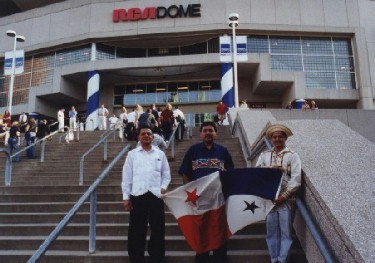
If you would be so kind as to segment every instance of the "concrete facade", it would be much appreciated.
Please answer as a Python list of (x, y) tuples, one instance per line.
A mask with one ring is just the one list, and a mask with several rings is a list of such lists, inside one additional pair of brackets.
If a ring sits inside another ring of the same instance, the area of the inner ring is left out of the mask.
[[(370, 58), (375, 57), (374, 15), (375, 11), (375, 1), (363, 0), (342, 1), (338, 0), (319, 1), (293, 0), (282, 1), (270, 0), (244, 0), (238, 1), (218, 0), (213, 3), (207, 0), (195, 1), (154, 1), (87, 0), (81, 1), (70, 0), (0, 18), (0, 33), (10, 29), (26, 37), (26, 42), (18, 44), (18, 48), (22, 48), (30, 55), (91, 43), (111, 43), (128, 46), (135, 45), (152, 47), (175, 46), (190, 42), (195, 43), (212, 37), (232, 33), (227, 23), (227, 15), (233, 12), (238, 13), (240, 18), (237, 35), (259, 34), (295, 36), (319, 36), (346, 37), (351, 38), (354, 56), (357, 89), (317, 89), (305, 88), (304, 72), (288, 72), (271, 70), (269, 54), (249, 54), (248, 62), (239, 63), (239, 97), (255, 103), (265, 104), (267, 108), (277, 108), (284, 107), (288, 101), (297, 98), (314, 99), (321, 105), (331, 108), (350, 108), (373, 109), (375, 94), (375, 60)], [(220, 79), (219, 67), (220, 63), (218, 53), (201, 55), (171, 56), (151, 58), (123, 59), (87, 62), (63, 66), (56, 69), (53, 87), (43, 87), (41, 91), (33, 91), (41, 87), (30, 87), (29, 104), (14, 105), (14, 114), (24, 111), (38, 111), (37, 103), (39, 99), (49, 100), (48, 94), (56, 94), (59, 101), (67, 99), (66, 103), (74, 103), (83, 111), (85, 107), (86, 75), (87, 70), (97, 70), (101, 73), (120, 70), (137, 70), (138, 81), (142, 80), (142, 70), (160, 67), (174, 69), (193, 67), (195, 74), (169, 74), (168, 78), (185, 81), (189, 79)], [(153, 19), (113, 23), (112, 18), (113, 9), (145, 8), (152, 6), (188, 5), (189, 4), (201, 4), (199, 17)], [(101, 80), (101, 101), (105, 102), (112, 111), (115, 107), (111, 97), (115, 84), (132, 82), (126, 74), (117, 80)], [(3, 34), (0, 43), (0, 57), (12, 47), (12, 39)], [(208, 107), (211, 112), (215, 111), (215, 103), (196, 104), (194, 108), (200, 111)], [(199, 74), (204, 66), (211, 70), (209, 74)], [(69, 92), (69, 86), (83, 89), (78, 92)], [(159, 75), (153, 79), (160, 80), (165, 76)], [(148, 71), (144, 71), (143, 76), (149, 78)], [(42, 112), (49, 116), (53, 112)], [(187, 109), (192, 108), (188, 105), (183, 105)]]

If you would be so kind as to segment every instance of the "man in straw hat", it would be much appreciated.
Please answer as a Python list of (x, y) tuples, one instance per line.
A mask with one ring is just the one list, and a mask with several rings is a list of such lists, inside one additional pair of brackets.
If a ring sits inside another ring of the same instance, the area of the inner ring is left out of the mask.
[(267, 235), (266, 239), (272, 263), (278, 262), (282, 263), (287, 262), (288, 255), (292, 244), (292, 232), (293, 216), (295, 208), (295, 194), (301, 183), (301, 161), (298, 154), (286, 147), (287, 138), (293, 135), (290, 129), (284, 125), (280, 124), (269, 125), (266, 131), (267, 138), (271, 140), (273, 147), (272, 149), (262, 152), (256, 164), (257, 167), (272, 167), (283, 171), (283, 176), (279, 195), (274, 202), (275, 206), (267, 216)]

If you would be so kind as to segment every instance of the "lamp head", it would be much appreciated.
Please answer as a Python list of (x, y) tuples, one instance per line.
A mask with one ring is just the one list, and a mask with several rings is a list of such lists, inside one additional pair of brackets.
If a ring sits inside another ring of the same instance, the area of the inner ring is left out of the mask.
[(229, 13), (228, 19), (231, 21), (237, 21), (239, 18), (239, 14), (235, 13), (231, 13), (230, 15)]
[(7, 30), (6, 33), (9, 37), (15, 37), (16, 36), (16, 32), (13, 30)]
[(238, 21), (229, 21), (229, 27), (233, 27), (233, 24), (236, 28), (238, 25)]
[(19, 42), (25, 42), (25, 37), (20, 35), (17, 35), (16, 37), (16, 41)]

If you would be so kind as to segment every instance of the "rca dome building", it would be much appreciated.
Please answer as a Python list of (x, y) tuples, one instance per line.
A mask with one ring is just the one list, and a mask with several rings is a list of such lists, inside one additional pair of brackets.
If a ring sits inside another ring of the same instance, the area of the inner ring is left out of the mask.
[(2, 2), (0, 22), (0, 113), (7, 108), (10, 83), (10, 76), (4, 76), (4, 52), (12, 50), (14, 38), (6, 36), (6, 30), (13, 30), (27, 39), (24, 43), (17, 43), (17, 49), (25, 49), (25, 62), (24, 73), (15, 76), (12, 114), (32, 112), (55, 117), (59, 108), (73, 105), (87, 116), (93, 115), (100, 104), (105, 104), (110, 112), (117, 112), (123, 104), (129, 109), (137, 104), (146, 106), (152, 103), (163, 106), (167, 102), (177, 105), (186, 113), (196, 114), (194, 120), (199, 123), (206, 113), (216, 112), (216, 103), (222, 98), (222, 63), (220, 59), (220, 36), (233, 35), (227, 16), (232, 13), (239, 13), (236, 36), (246, 36), (248, 60), (238, 62), (238, 77), (239, 99), (246, 99), (250, 107), (263, 108), (284, 108), (288, 102), (297, 99), (315, 100), (320, 108), (375, 109), (375, 1), (365, 0), (312, 0), (247, 0), (239, 1), (223, 0), (159, 1), (131, 0), (33, 1), (7, 0)]

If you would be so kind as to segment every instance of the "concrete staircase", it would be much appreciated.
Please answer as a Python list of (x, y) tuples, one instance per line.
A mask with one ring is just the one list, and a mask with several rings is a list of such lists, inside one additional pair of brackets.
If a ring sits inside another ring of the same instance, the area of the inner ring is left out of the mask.
[[(96, 142), (100, 136), (100, 132), (83, 132), (80, 142), (72, 142), (68, 144), (58, 144), (56, 138), (51, 142), (47, 143), (45, 162), (41, 163), (36, 160), (28, 160), (24, 157), (13, 166), (12, 184), (9, 188), (4, 186), (4, 164), (0, 165), (0, 237), (0, 263), (7, 263), (26, 262), (59, 222), (108, 163), (103, 161), (103, 147), (100, 147), (88, 156), (84, 168), (84, 186), (78, 186), (79, 166), (79, 157)], [(51, 246), (39, 262), (128, 262), (127, 247), (128, 213), (123, 209), (120, 182), (124, 157), (114, 168), (98, 189), (97, 238), (96, 245), (97, 251), (93, 254), (88, 254), (89, 208), (88, 202), (76, 215), (59, 237)], [(239, 233), (232, 237), (228, 244), (230, 262), (270, 262), (265, 241), (265, 223), (258, 223), (244, 229)], [(176, 221), (168, 210), (166, 216), (166, 233), (167, 263), (180, 262), (193, 262), (194, 254), (189, 248), (179, 230)], [(193, 131), (193, 137), (177, 144), (175, 160), (170, 162), (172, 173), (172, 182), (169, 190), (178, 187), (182, 182), (181, 178), (176, 174), (184, 154), (189, 146), (200, 141), (198, 136), (199, 132), (196, 127)], [(242, 154), (240, 144), (237, 139), (232, 138), (227, 127), (219, 127), (219, 135), (218, 142), (226, 146), (232, 154), (236, 167), (245, 167), (246, 163)], [(109, 152), (108, 157), (109, 161), (123, 148), (126, 142), (111, 141), (108, 146)], [(292, 253), (292, 262), (307, 262), (296, 239)], [(39, 156), (39, 147), (35, 153)]]

